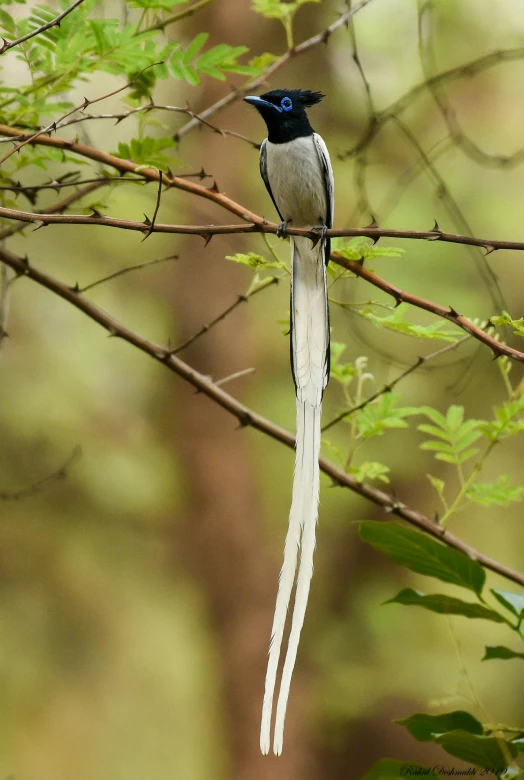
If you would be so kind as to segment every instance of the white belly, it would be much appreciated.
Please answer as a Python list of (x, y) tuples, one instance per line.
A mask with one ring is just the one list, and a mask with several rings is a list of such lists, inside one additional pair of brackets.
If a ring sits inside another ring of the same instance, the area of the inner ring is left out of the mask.
[(266, 143), (267, 157), (267, 171), (274, 199), (284, 220), (289, 220), (294, 227), (315, 227), (324, 224), (327, 214), (327, 207), (323, 169), (312, 136), (281, 144)]

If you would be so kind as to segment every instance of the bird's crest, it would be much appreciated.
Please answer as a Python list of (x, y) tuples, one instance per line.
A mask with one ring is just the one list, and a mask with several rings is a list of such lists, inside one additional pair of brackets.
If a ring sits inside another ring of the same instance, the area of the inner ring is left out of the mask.
[(314, 92), (307, 90), (306, 91), (298, 90), (298, 96), (300, 100), (304, 107), (309, 107), (314, 105), (320, 102), (326, 96), (320, 92)]

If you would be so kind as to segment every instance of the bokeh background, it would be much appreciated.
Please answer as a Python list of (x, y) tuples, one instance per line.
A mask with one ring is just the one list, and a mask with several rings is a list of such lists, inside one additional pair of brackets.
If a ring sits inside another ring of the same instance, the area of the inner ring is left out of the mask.
[[(0, 490), (7, 495), (26, 490), (65, 465), (64, 475), (15, 500), (0, 499), (0, 776), (26, 780), (226, 780), (359, 778), (381, 757), (461, 767), (435, 746), (416, 742), (393, 720), (420, 711), (468, 710), (483, 721), (524, 725), (523, 674), (518, 661), (481, 663), (484, 644), (512, 644), (506, 631), (491, 623), (439, 616), (383, 602), (407, 584), (431, 592), (454, 592), (395, 566), (358, 540), (357, 521), (382, 518), (377, 508), (322, 478), (320, 519), (313, 585), (289, 704), (284, 753), (279, 759), (259, 755), (258, 734), (267, 649), (291, 490), (294, 453), (251, 429), (239, 429), (234, 419), (167, 371), (29, 280), (13, 284), (7, 328), (0, 355)], [(352, 31), (342, 27), (324, 44), (290, 60), (267, 86), (318, 89), (328, 96), (312, 113), (313, 124), (331, 149), (336, 181), (336, 226), (368, 225), (372, 214), (384, 226), (429, 230), (435, 218), (443, 229), (490, 238), (523, 239), (524, 157), (506, 160), (524, 145), (524, 8), (520, 0), (441, 0), (425, 15), (421, 50), (416, 0), (374, 0), (354, 20), (361, 71), (355, 61)], [(223, 258), (238, 251), (265, 251), (261, 237), (217, 236), (205, 249), (200, 238), (153, 235), (143, 244), (138, 233), (59, 225), (12, 238), (8, 245), (65, 282), (82, 286), (129, 265), (177, 253), (178, 259), (121, 277), (91, 290), (90, 298), (131, 328), (160, 343), (178, 344), (216, 316), (249, 288), (252, 272)], [(227, 385), (245, 404), (293, 430), (294, 404), (285, 331), (289, 292), (285, 280), (244, 304), (182, 355), (192, 366), (218, 379), (250, 367), (256, 370)], [(482, 320), (506, 307), (515, 319), (523, 315), (524, 274), (521, 254), (498, 251), (487, 258), (501, 289), (488, 276), (481, 255), (459, 246), (389, 241), (406, 249), (405, 256), (373, 261), (376, 271), (400, 287)], [(398, 388), (403, 405), (464, 406), (468, 417), (484, 417), (507, 396), (500, 370), (488, 349), (469, 343), (409, 376)], [(257, 151), (241, 140), (203, 128), (182, 139), (172, 170), (185, 173), (205, 168), (229, 196), (273, 220), (275, 215), (259, 176)], [(256, 14), (248, 2), (216, 0), (165, 33), (187, 42), (204, 29), (213, 43), (247, 44), (251, 54), (285, 51), (283, 26)], [(432, 516), (437, 507), (426, 472), (454, 480), (453, 472), (419, 449), (421, 438), (413, 426), (375, 438), (364, 455), (391, 467), (391, 489), (402, 501)], [(346, 360), (367, 355), (372, 391), (439, 346), (380, 330), (348, 311), (333, 311), (334, 339), (346, 343)], [(470, 544), (513, 567), (523, 568), (522, 506), (468, 510), (456, 517), (450, 529)], [(413, 93), (398, 118), (385, 122), (373, 140), (348, 156), (366, 135), (369, 115), (363, 71), (378, 115), (431, 76), (509, 49), (482, 69), (441, 81), (440, 106), (429, 88)], [(232, 222), (230, 216), (208, 203), (172, 190), (163, 198), (158, 220), (176, 223)], [(201, 110), (231, 89), (207, 77), (198, 88), (176, 80), (159, 83), (154, 100)], [(105, 213), (135, 219), (154, 210), (156, 188), (129, 185), (98, 196)], [(325, 0), (298, 11), (294, 35), (298, 42), (326, 28), (343, 9), (341, 3)], [(132, 119), (116, 126), (103, 120), (79, 126), (88, 142), (110, 152), (133, 135)], [(259, 116), (238, 101), (212, 121), (260, 142), (265, 132)], [(522, 477), (523, 449), (517, 438), (497, 449), (487, 467), (486, 480), (507, 472), (517, 485)], [(336, 289), (338, 300), (387, 300), (361, 281), (347, 280)], [(71, 97), (102, 94), (120, 83), (100, 74)], [(325, 396), (325, 420), (343, 407), (342, 390), (332, 382)], [(344, 424), (328, 440), (342, 451), (348, 440)], [(161, 115), (170, 133), (184, 125), (184, 116)], [(123, 8), (110, 2), (96, 12), (119, 17)], [(24, 73), (10, 60), (12, 85), (20, 83)], [(121, 108), (120, 95), (102, 106), (106, 112)], [(516, 364), (510, 377), (516, 387), (523, 371)], [(412, 311), (413, 321), (430, 322), (431, 317)], [(513, 587), (490, 574), (491, 586)], [(288, 246), (274, 242), (283, 258)]]

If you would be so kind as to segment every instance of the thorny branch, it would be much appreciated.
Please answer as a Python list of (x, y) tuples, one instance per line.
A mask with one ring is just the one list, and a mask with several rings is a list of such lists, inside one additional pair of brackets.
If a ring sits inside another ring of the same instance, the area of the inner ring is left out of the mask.
[(12, 48), (56, 26), (60, 26), (60, 22), (69, 14), (85, 1), (83, 0), (76, 0), (71, 6), (54, 19), (16, 40), (12, 41), (8, 41), (2, 37), (3, 45), (0, 49), (0, 55)]
[[(0, 260), (13, 269), (18, 275), (27, 277), (67, 301), (106, 329), (111, 336), (121, 338), (148, 355), (182, 378), (239, 420), (241, 427), (251, 427), (262, 432), (290, 448), (294, 448), (295, 438), (291, 433), (251, 410), (225, 391), (209, 378), (200, 373), (174, 355), (167, 346), (157, 344), (132, 331), (87, 299), (73, 288), (31, 265), (27, 258), (23, 258), (5, 249), (0, 248)], [(474, 549), (422, 514), (384, 492), (368, 485), (357, 482), (354, 478), (326, 459), (319, 460), (321, 470), (330, 477), (336, 485), (348, 488), (380, 507), (388, 515), (394, 515), (438, 539), (449, 546), (461, 551), (487, 568), (511, 581), (524, 586), (524, 575)]]

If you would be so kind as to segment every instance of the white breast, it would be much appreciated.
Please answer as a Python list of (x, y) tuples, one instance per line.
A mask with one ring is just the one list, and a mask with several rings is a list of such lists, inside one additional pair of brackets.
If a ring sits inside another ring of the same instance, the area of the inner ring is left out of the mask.
[(294, 227), (311, 227), (323, 224), (327, 214), (327, 208), (323, 168), (312, 135), (281, 144), (274, 144), (268, 141), (266, 145), (267, 155), (267, 172), (273, 196), (284, 219), (289, 220)]

